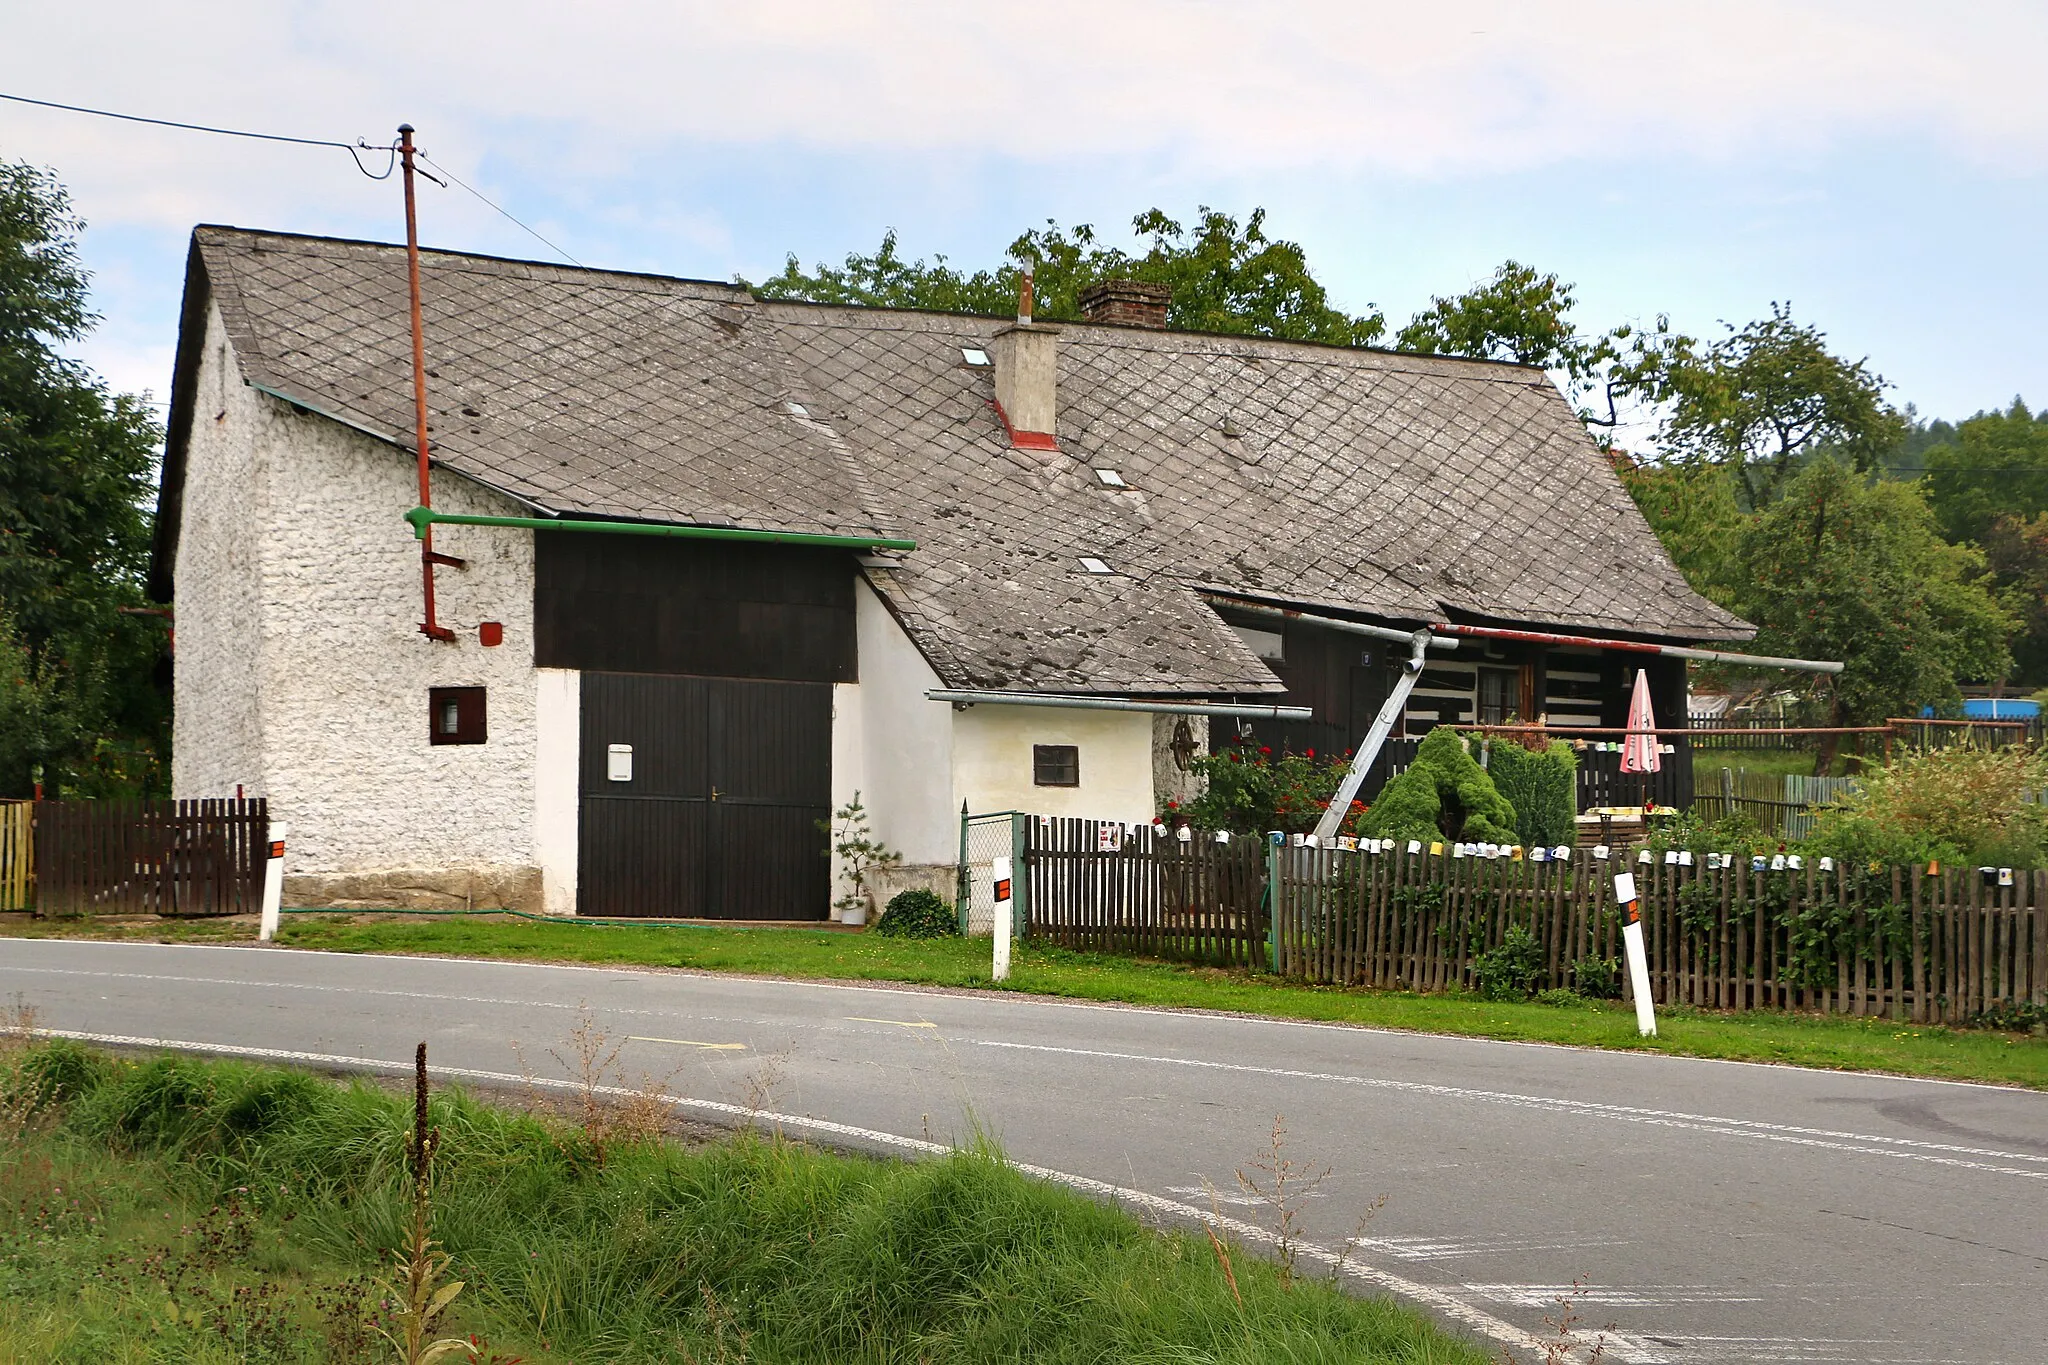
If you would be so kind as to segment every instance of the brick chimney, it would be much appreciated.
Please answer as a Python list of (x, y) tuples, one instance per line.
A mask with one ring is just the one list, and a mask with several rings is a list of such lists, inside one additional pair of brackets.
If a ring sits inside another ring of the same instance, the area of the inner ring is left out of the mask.
[(997, 331), (991, 345), (998, 413), (1007, 427), (1013, 446), (1030, 449), (1056, 449), (1057, 328), (1032, 321), (1033, 296), (1031, 274), (1021, 276), (1018, 321)]
[(1166, 327), (1171, 291), (1167, 286), (1131, 280), (1106, 280), (1095, 284), (1082, 291), (1078, 300), (1086, 321), (1162, 329)]

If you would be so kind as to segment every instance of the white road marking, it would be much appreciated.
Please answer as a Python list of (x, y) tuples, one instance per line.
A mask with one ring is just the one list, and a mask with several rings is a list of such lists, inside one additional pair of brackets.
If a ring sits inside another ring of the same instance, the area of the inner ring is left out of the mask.
[(746, 1050), (747, 1044), (736, 1042), (708, 1042), (636, 1035), (628, 1035), (628, 1041), (642, 1041), (676, 1045), (707, 1050)]
[[(1920, 1162), (2048, 1181), (2048, 1156), (1893, 1137), (1680, 1112), (1644, 1109), (1562, 1097), (1489, 1091), (1419, 1082), (1145, 1054), (1135, 1054), (959, 1036), (952, 1041), (978, 1046), (1228, 1071), (1392, 1090), (1523, 1107), (1582, 1117), (1601, 1118)], [(538, 1008), (577, 1009), (583, 1006), (545, 1000), (468, 996), (341, 985), (20, 966), (6, 964), (3, 972), (262, 988)], [(935, 1022), (848, 1016), (848, 1021), (937, 1029)], [(606, 1012), (675, 1019), (680, 1012), (607, 1005)], [(2020, 1170), (1956, 1157), (1977, 1156), (2042, 1165), (2042, 1170)], [(821, 1027), (809, 1021), (791, 1020), (788, 1027)]]
[[(953, 1039), (956, 1044), (1164, 1065), (1325, 1082), (1529, 1108), (1582, 1117), (1615, 1120), (1906, 1160), (2048, 1181), (2048, 1156), (1979, 1148), (1670, 1111), (1645, 1109), (1560, 1097), (1480, 1090), (1439, 1084), (1221, 1062), (1203, 1059), (1126, 1053), (960, 1036)], [(1935, 1154), (1949, 1152), (1988, 1156), (2003, 1160), (2043, 1163), (2042, 1170), (2019, 1169)]]
[[(1422, 1304), (1475, 1331), (1518, 1349), (1543, 1351), (1543, 1340), (1445, 1291), (1434, 1288), (1311, 1243), (1295, 1243), (1297, 1255), (1375, 1287)], [(412, 1074), (412, 1064), (407, 1062), (238, 1045), (41, 1028), (40, 1034), (105, 1045), (213, 1054), (359, 1070)], [(1013, 1170), (1183, 1221), (1209, 1225), (1247, 1241), (1272, 1246), (1280, 1239), (1267, 1229), (1151, 1193), (1026, 1163), (1010, 1162)], [(800, 1129), (932, 1155), (948, 1155), (957, 1149), (921, 1139), (805, 1116), (784, 1114), (699, 1098), (666, 1096), (672, 1107), (710, 1112), (758, 1124)], [(431, 1074), (500, 1084), (583, 1090), (578, 1083), (470, 1068), (429, 1066)], [(623, 1087), (597, 1086), (595, 1093), (636, 1098), (641, 1093)], [(1616, 1356), (1637, 1365), (1659, 1365), (1660, 1357)]]
[[(1198, 1199), (1205, 1203), (1211, 1202), (1240, 1207), (1269, 1207), (1272, 1202), (1270, 1198), (1238, 1190), (1228, 1190), (1222, 1187), (1195, 1186), (1163, 1186), (1167, 1193)], [(1319, 1200), (1329, 1197), (1325, 1192), (1315, 1189), (1289, 1193), (1289, 1200)], [(1370, 1244), (1362, 1240), (1361, 1245)]]
[(1629, 1239), (1561, 1232), (1546, 1238), (1511, 1238), (1463, 1242), (1413, 1236), (1366, 1239), (1364, 1243), (1383, 1253), (1407, 1260), (1429, 1262), (1492, 1256), (1521, 1256), (1538, 1251), (1577, 1251), (1593, 1247), (1625, 1246), (1631, 1244)]
[[(1760, 1069), (1821, 1075), (1836, 1079), (1863, 1078), (1910, 1085), (1986, 1090), (2006, 1095), (2033, 1093), (2021, 1085), (1907, 1075), (1879, 1070), (1847, 1071), (1788, 1063), (1691, 1056), (1643, 1050), (1445, 1033), (1377, 1025), (1297, 1019), (1192, 1006), (1176, 1008), (1058, 998), (984, 988), (932, 988), (910, 983), (878, 983), (804, 979), (697, 968), (601, 965), (428, 953), (348, 952), (281, 945), (178, 943), (26, 938), (0, 935), (0, 942), (66, 946), (87, 941), (103, 947), (205, 952), (280, 954), (413, 964), (441, 962), (486, 967), (604, 974), (611, 977), (641, 978), (668, 975), (797, 990), (828, 990), (920, 996), (1026, 1008), (1114, 1012), (1170, 1019), (1206, 1018), (1271, 1028), (1422, 1038), (1483, 1048), (1524, 1048), (1606, 1056), (1620, 1061)], [(267, 984), (238, 980), (234, 984)]]
[(1501, 1284), (1468, 1282), (1462, 1286), (1466, 1292), (1483, 1298), (1524, 1307), (1551, 1309), (1564, 1299), (1582, 1308), (1601, 1307), (1651, 1308), (1679, 1305), (1768, 1302), (1754, 1292), (1688, 1287), (1658, 1288), (1632, 1288), (1537, 1284)]

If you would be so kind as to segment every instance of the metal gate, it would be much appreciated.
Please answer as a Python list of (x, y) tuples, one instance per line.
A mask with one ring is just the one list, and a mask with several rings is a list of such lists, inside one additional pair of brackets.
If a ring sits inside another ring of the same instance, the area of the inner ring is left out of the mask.
[(1011, 857), (1013, 872), (1013, 936), (1022, 937), (1029, 922), (1024, 871), (1026, 815), (1015, 811), (972, 815), (962, 806), (956, 906), (961, 933), (973, 935), (993, 933), (995, 923), (994, 864), (997, 857)]
[(821, 824), (829, 818), (832, 697), (830, 684), (588, 672), (582, 674), (578, 912), (586, 915), (737, 919), (823, 920), (830, 909), (828, 838)]

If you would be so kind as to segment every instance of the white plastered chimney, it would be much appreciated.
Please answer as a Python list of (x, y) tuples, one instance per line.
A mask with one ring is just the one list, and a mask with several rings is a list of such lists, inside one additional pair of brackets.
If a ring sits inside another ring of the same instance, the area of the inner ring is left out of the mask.
[(1050, 448), (1056, 438), (1058, 328), (1032, 321), (1032, 276), (1027, 273), (1021, 278), (1018, 321), (997, 331), (991, 344), (997, 400), (1015, 445)]

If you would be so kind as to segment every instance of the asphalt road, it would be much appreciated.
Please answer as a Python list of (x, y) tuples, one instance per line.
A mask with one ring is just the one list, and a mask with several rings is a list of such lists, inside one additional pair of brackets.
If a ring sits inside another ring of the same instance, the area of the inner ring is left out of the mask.
[(1627, 1363), (1857, 1362), (2028, 1365), (2048, 1363), (2048, 1095), (1976, 1086), (991, 996), (629, 970), (307, 953), (284, 950), (0, 939), (0, 993), (25, 995), (50, 1029), (230, 1050), (274, 1050), (320, 1064), (405, 1066), (422, 1038), (438, 1066), (507, 1077), (521, 1071), (512, 1043), (544, 1075), (583, 1006), (627, 1046), (626, 1065), (661, 1078), (712, 1119), (759, 1107), (800, 1133), (857, 1146), (904, 1149), (990, 1131), (1012, 1158), (1161, 1213), (1222, 1197), (1222, 1213), (1258, 1225), (1272, 1219), (1237, 1183), (1284, 1114), (1289, 1156), (1330, 1174), (1302, 1204), (1308, 1236), (1323, 1249), (1340, 1247), (1378, 1196), (1387, 1198), (1349, 1264), (1359, 1280), (1405, 1294), (1484, 1337), (1528, 1345), (1560, 1292), (1583, 1280), (1579, 1309), (1592, 1325), (1617, 1324), (1604, 1359)]

